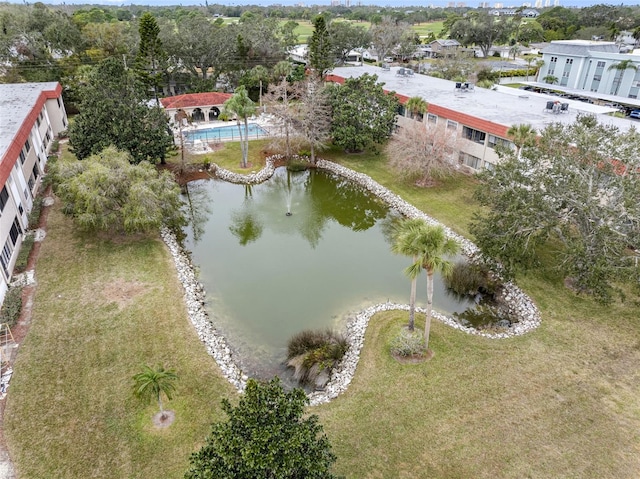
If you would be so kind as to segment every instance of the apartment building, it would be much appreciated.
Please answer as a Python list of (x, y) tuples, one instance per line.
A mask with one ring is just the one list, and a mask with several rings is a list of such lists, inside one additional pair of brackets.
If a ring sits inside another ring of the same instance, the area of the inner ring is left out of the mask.
[(32, 209), (34, 198), (40, 185), (49, 152), (53, 141), (59, 133), (67, 128), (68, 122), (61, 95), (62, 89), (58, 82), (42, 83), (0, 84), (0, 249), (0, 305), (3, 301), (10, 283), (19, 249), (28, 227), (28, 215)]
[[(411, 97), (420, 97), (428, 103), (427, 113), (423, 117), (423, 122), (434, 125), (441, 124), (451, 131), (455, 131), (458, 137), (458, 161), (462, 167), (472, 172), (494, 167), (500, 160), (495, 150), (497, 145), (512, 146), (507, 134), (510, 127), (520, 124), (528, 124), (540, 131), (553, 122), (573, 123), (578, 114), (593, 114), (602, 123), (616, 126), (626, 132), (636, 121), (609, 115), (617, 109), (609, 106), (601, 106), (541, 93), (500, 86), (490, 89), (479, 88), (470, 83), (455, 82), (418, 74), (406, 74), (406, 68), (392, 68), (385, 70), (379, 67), (366, 65), (358, 67), (335, 68), (327, 80), (342, 84), (346, 78), (358, 77), (366, 73), (378, 75), (378, 81), (384, 83), (384, 90), (395, 92), (403, 106)], [(412, 120), (408, 112), (401, 108), (398, 124), (400, 128)]]
[(544, 62), (537, 79), (542, 82), (545, 77), (554, 77), (558, 80), (552, 87), (559, 86), (561, 91), (588, 92), (588, 97), (639, 106), (638, 95), (640, 91), (640, 54), (619, 53), (619, 46), (613, 42), (582, 40), (562, 40), (553, 42), (541, 51)]

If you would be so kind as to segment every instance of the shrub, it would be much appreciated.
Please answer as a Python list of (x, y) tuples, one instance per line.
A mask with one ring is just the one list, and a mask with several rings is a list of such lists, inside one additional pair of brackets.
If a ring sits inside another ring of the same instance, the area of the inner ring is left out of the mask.
[(33, 234), (27, 234), (24, 238), (19, 252), (17, 257), (15, 266), (14, 268), (15, 272), (20, 273), (25, 271), (27, 267), (27, 264), (30, 253), (33, 248), (34, 240)]
[(34, 200), (32, 209), (28, 216), (28, 223), (29, 229), (36, 229), (39, 225), (40, 217), (42, 212), (43, 204), (43, 199), (39, 194)]
[(493, 296), (496, 292), (499, 286), (499, 282), (493, 278), (491, 273), (486, 265), (466, 262), (459, 262), (454, 265), (451, 275), (444, 278), (445, 285), (449, 291), (459, 296), (465, 297), (474, 297), (479, 293)]
[(404, 357), (409, 357), (418, 355), (422, 355), (425, 351), (425, 342), (423, 333), (416, 330), (410, 331), (404, 326), (392, 339), (390, 345), (390, 350), (393, 355)]
[(4, 301), (0, 310), (0, 323), (6, 323), (11, 327), (15, 325), (20, 316), (22, 305), (22, 286), (14, 286), (9, 288), (5, 296)]
[(294, 369), (294, 380), (304, 384), (315, 384), (322, 387), (328, 379), (329, 373), (342, 358), (348, 349), (348, 344), (345, 337), (328, 329), (323, 331), (313, 330), (305, 330), (293, 336), (288, 343), (287, 366)]
[(480, 80), (482, 81), (478, 81), (476, 85), (481, 88), (485, 88), (488, 89), (492, 88), (495, 83), (496, 82), (494, 82), (490, 80)]
[(309, 164), (305, 161), (300, 159), (290, 159), (287, 164), (287, 168), (289, 171), (296, 172), (303, 171), (307, 169), (308, 169)]
[(502, 309), (497, 306), (489, 304), (481, 304), (472, 309), (468, 309), (461, 313), (454, 313), (455, 318), (461, 325), (487, 331), (499, 331), (507, 328), (516, 321), (512, 318)]

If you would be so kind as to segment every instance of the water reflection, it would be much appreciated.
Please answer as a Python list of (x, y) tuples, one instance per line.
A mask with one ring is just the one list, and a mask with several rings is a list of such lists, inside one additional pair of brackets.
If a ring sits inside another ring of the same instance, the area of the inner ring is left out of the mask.
[[(267, 378), (275, 374), (283, 375), (287, 339), (304, 329), (321, 329), (341, 323), (347, 312), (359, 310), (369, 305), (389, 300), (404, 303), (408, 301), (410, 283), (402, 273), (409, 260), (392, 254), (384, 233), (396, 215), (375, 197), (356, 185), (321, 171), (288, 172), (280, 167), (269, 181), (249, 188), (213, 180), (198, 182), (199, 187), (208, 191), (210, 210), (200, 227), (187, 232), (186, 246), (199, 270), (200, 279), (207, 290), (208, 309), (218, 328), (228, 339), (231, 346), (240, 352), (241, 368), (250, 375)], [(466, 310), (466, 304), (444, 294), (444, 288), (438, 279), (434, 296), (436, 309), (450, 312)], [(293, 216), (285, 216), (289, 209)]]

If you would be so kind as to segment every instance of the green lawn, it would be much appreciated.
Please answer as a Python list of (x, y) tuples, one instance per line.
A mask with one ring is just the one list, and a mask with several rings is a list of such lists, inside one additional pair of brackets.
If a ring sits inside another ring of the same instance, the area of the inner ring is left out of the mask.
[[(640, 469), (640, 305), (633, 295), (626, 303), (602, 307), (565, 289), (559, 276), (534, 273), (519, 278), (520, 285), (533, 297), (542, 312), (543, 326), (523, 337), (493, 341), (462, 333), (435, 322), (430, 338), (436, 356), (428, 363), (401, 365), (390, 358), (387, 345), (394, 329), (406, 320), (406, 313), (392, 312), (377, 315), (371, 321), (357, 373), (347, 392), (329, 404), (309, 409), (319, 415), (337, 456), (336, 471), (348, 478), (636, 478)], [(129, 238), (89, 237), (76, 231), (56, 204), (49, 218), (49, 226), (37, 269), (38, 285), (31, 328), (18, 354), (5, 413), (5, 434), (21, 478), (181, 478), (190, 454), (206, 436), (209, 422), (220, 417), (220, 398), (236, 396), (204, 349), (187, 320), (180, 290), (169, 255), (159, 239), (143, 237)], [(463, 234), (477, 206), (471, 197), (475, 182), (469, 177), (458, 177), (427, 191), (402, 182), (387, 168), (384, 154), (344, 155), (334, 149), (322, 155), (366, 173)], [(177, 411), (176, 423), (166, 430), (153, 430), (149, 421), (157, 406), (142, 407), (131, 397), (131, 377), (144, 362), (175, 368), (181, 378), (176, 399), (167, 406)], [(237, 168), (239, 154), (230, 143), (210, 158)], [(268, 144), (251, 141), (250, 155), (258, 155)]]
[[(411, 26), (411, 29), (415, 31), (422, 38), (426, 36), (430, 33), (432, 33), (438, 38), (443, 26), (443, 21), (438, 22), (433, 22), (417, 24)], [(314, 30), (312, 22), (303, 20), (295, 20), (299, 25), (294, 31), (298, 36), (298, 41), (302, 44), (307, 43)], [(367, 30), (371, 27), (370, 22), (359, 22), (342, 19), (337, 19), (333, 21), (347, 21), (357, 26), (361, 26)], [(286, 21), (282, 21), (283, 25)]]

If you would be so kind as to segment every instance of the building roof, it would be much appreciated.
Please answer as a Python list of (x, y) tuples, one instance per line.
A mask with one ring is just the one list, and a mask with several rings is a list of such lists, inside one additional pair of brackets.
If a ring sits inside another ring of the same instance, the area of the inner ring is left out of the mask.
[(160, 99), (162, 106), (166, 109), (192, 108), (201, 107), (210, 107), (216, 105), (222, 105), (227, 100), (232, 97), (232, 94), (219, 92), (207, 92), (203, 93), (184, 94)]
[(587, 40), (560, 40), (558, 41), (552, 41), (549, 46), (543, 49), (541, 53), (552, 54), (558, 54), (580, 56), (590, 56), (590, 52), (619, 53), (619, 49), (615, 42), (607, 42)]
[[(470, 91), (455, 90), (455, 82), (418, 74), (407, 76), (397, 75), (398, 68), (393, 67), (388, 71), (369, 65), (354, 67), (335, 68), (332, 74), (343, 78), (358, 77), (365, 73), (376, 74), (379, 82), (384, 82), (384, 90), (396, 92), (402, 101), (415, 96), (422, 97), (429, 105), (429, 112), (463, 123), (470, 127), (481, 126), (486, 131), (499, 136), (505, 134), (507, 129), (518, 124), (527, 123), (540, 130), (555, 122), (568, 123), (574, 122), (578, 113), (595, 114), (602, 123), (616, 126), (625, 131), (638, 122), (623, 118), (612, 117), (606, 114), (616, 111), (616, 108), (601, 106), (539, 93), (499, 86), (495, 90), (476, 87)], [(547, 101), (561, 101), (569, 104), (568, 113), (556, 115), (544, 112)]]
[(13, 166), (13, 162), (30, 134), (31, 128), (47, 99), (58, 97), (61, 93), (61, 85), (56, 82), (38, 83), (0, 84), (0, 180), (6, 180), (8, 173)]

